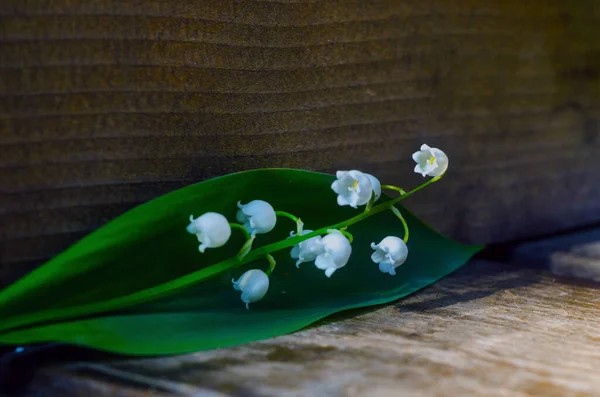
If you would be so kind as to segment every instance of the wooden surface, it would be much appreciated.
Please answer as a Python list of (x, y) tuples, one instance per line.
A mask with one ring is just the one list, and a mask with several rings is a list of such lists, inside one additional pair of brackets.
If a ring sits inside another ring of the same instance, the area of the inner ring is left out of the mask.
[(327, 171), (354, 168), (372, 172), (385, 182), (411, 187), (423, 180), (412, 171), (411, 153), (423, 142), (443, 148), (449, 154), (451, 167), (446, 180), (409, 201), (408, 206), (438, 229), (470, 243), (501, 241), (546, 233), (600, 221), (600, 29), (600, 3), (596, 0), (569, 2), (550, 0), (529, 4), (514, 0), (480, 1), (383, 0), (325, 1), (58, 0), (46, 1), (2, 0), (0, 4), (0, 280), (4, 285), (131, 207), (182, 186), (233, 171), (263, 167), (293, 167)]
[[(591, 234), (578, 235), (567, 244), (561, 239), (522, 245), (513, 250), (513, 264), (480, 258), (472, 261), (453, 275), (432, 286), (396, 303), (372, 310), (352, 312), (332, 317), (314, 327), (289, 335), (236, 347), (173, 357), (130, 360), (112, 359), (105, 362), (79, 361), (44, 366), (36, 372), (24, 395), (30, 397), (55, 396), (141, 396), (322, 397), (422, 397), (447, 396), (515, 397), (538, 396), (543, 397), (600, 396), (600, 284), (584, 279), (560, 277), (537, 266), (545, 258), (550, 259), (557, 254), (570, 255), (570, 263), (563, 261), (561, 273), (576, 274), (583, 261), (600, 272), (600, 252), (588, 249), (600, 243), (600, 229)], [(558, 249), (545, 251), (539, 249), (541, 243)]]

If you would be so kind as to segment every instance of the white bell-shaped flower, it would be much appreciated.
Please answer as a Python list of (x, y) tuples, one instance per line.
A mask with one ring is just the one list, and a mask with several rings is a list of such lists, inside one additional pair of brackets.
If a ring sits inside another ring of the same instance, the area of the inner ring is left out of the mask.
[(387, 236), (378, 244), (372, 243), (370, 247), (376, 251), (371, 256), (371, 258), (374, 262), (379, 265), (379, 270), (384, 273), (387, 273), (391, 275), (395, 275), (395, 268), (403, 264), (407, 258), (408, 252), (407, 246), (403, 240), (394, 236)]
[(381, 194), (381, 184), (379, 180), (377, 178), (370, 174), (365, 173), (365, 174), (369, 179), (371, 183), (373, 192), (374, 196), (375, 194), (374, 201), (375, 202), (380, 198)]
[(246, 229), (253, 235), (258, 234), (264, 234), (270, 232), (275, 226), (277, 219), (277, 217), (273, 208), (268, 202), (261, 200), (254, 200), (243, 206), (239, 201), (237, 205), (239, 209), (236, 216), (237, 221), (243, 224)]
[(365, 174), (356, 170), (352, 170), (350, 171), (337, 171), (336, 174), (337, 180), (332, 183), (331, 188), (337, 195), (337, 202), (339, 206), (344, 206), (348, 205), (354, 208), (358, 206), (367, 204), (373, 193), (373, 189), (370, 178)]
[(339, 231), (334, 231), (322, 238), (321, 243), (323, 247), (323, 252), (318, 255), (315, 260), (315, 266), (320, 269), (325, 271), (325, 276), (330, 277), (338, 269), (346, 265), (350, 257), (352, 250), (349, 240)]
[(422, 176), (427, 176), (436, 177), (445, 173), (449, 164), (448, 158), (444, 152), (436, 148), (431, 148), (427, 145), (423, 144), (420, 149), (420, 151), (415, 152), (412, 156), (413, 160), (417, 163), (414, 169), (414, 172), (422, 174)]
[(246, 304), (246, 308), (249, 309), (249, 303), (255, 302), (262, 299), (267, 293), (269, 286), (269, 278), (263, 270), (255, 269), (246, 271), (236, 282), (233, 278), (232, 281), (234, 289), (241, 291), (241, 300)]
[[(324, 252), (324, 248), (322, 242), (322, 238), (319, 236), (315, 236), (296, 245), (291, 250), (290, 254), (293, 259), (297, 259), (296, 263), (296, 267), (299, 267), (300, 264), (304, 262), (309, 262), (315, 260), (318, 255)], [(307, 229), (302, 231), (301, 236), (312, 232), (313, 231)], [(290, 235), (292, 238), (295, 234), (292, 231)]]
[(189, 233), (196, 235), (198, 240), (201, 244), (199, 246), (199, 252), (204, 253), (207, 248), (215, 248), (223, 246), (227, 242), (231, 235), (231, 228), (227, 219), (221, 214), (213, 212), (208, 212), (195, 219), (194, 219), (193, 215), (190, 215), (190, 223), (186, 229)]

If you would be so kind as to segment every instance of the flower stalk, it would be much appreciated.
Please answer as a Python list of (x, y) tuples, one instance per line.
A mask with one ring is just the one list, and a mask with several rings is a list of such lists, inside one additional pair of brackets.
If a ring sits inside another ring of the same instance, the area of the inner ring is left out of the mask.
[(398, 209), (394, 206), (393, 205), (390, 209), (400, 220), (402, 222), (404, 229), (404, 237), (403, 239), (404, 243), (407, 243), (409, 238), (409, 231), (408, 226), (404, 218)]
[(279, 211), (275, 211), (276, 216), (286, 217), (287, 218), (295, 222), (296, 224), (297, 229), (297, 233), (300, 234), (302, 233), (304, 224), (299, 217), (297, 217), (290, 213), (283, 211), (277, 210)]
[(245, 240), (249, 240), (251, 237), (250, 233), (248, 231), (243, 225), (235, 223), (229, 223), (230, 226), (232, 230), (235, 229), (239, 230), (244, 234)]
[(382, 185), (381, 188), (383, 189), (392, 190), (397, 192), (401, 195), (407, 194), (405, 193), (407, 192), (403, 189), (402, 188), (391, 185)]
[(345, 230), (347, 228), (343, 227), (345, 228), (342, 228), (338, 231), (340, 232), (348, 239), (350, 243), (352, 243), (354, 238), (353, 239), (353, 235), (349, 232)]

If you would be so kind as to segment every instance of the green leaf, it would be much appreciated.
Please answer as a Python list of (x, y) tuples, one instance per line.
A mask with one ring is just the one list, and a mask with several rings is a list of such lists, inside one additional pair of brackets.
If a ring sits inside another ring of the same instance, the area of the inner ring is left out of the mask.
[[(23, 344), (52, 341), (71, 343), (121, 353), (143, 355), (182, 353), (233, 345), (292, 332), (335, 312), (393, 301), (428, 285), (455, 270), (467, 261), (480, 247), (466, 246), (441, 236), (403, 209), (410, 231), (408, 260), (398, 268), (396, 276), (381, 273), (370, 259), (370, 244), (390, 235), (403, 236), (402, 223), (389, 211), (383, 211), (347, 229), (354, 235), (353, 252), (349, 263), (329, 279), (311, 263), (304, 263), (297, 269), (287, 249), (273, 253), (277, 263), (266, 297), (246, 310), (230, 281), (251, 268), (268, 269), (266, 258), (212, 277), (188, 287), (171, 290), (168, 296), (159, 297), (148, 290), (233, 256), (245, 241), (241, 233), (235, 234), (225, 247), (198, 253), (196, 238), (185, 231), (190, 213), (196, 216), (208, 211), (223, 213), (230, 221), (235, 221), (236, 202), (260, 199), (270, 202), (276, 210), (283, 210), (301, 217), (307, 229), (316, 229), (343, 221), (358, 214), (361, 210), (338, 206), (330, 186), (335, 177), (331, 175), (291, 169), (264, 169), (228, 175), (186, 187), (137, 207), (99, 229), (22, 279), (0, 292), (0, 344)], [(256, 237), (255, 248), (287, 238), (296, 225), (288, 219), (279, 218), (275, 231)], [(114, 307), (109, 304), (136, 292), (144, 302), (128, 307)]]

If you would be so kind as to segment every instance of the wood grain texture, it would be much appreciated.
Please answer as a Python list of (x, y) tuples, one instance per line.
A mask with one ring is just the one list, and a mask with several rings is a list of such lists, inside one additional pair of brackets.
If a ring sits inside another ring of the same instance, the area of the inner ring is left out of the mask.
[[(313, 327), (290, 335), (236, 347), (173, 357), (102, 362), (73, 362), (45, 367), (36, 374), (24, 395), (28, 397), (56, 396), (141, 396), (290, 397), (294, 396), (345, 397), (363, 396), (382, 397), (424, 396), (539, 397), (600, 396), (600, 285), (560, 278), (545, 270), (528, 268), (522, 263), (517, 267), (481, 259), (471, 262), (463, 269), (433, 286), (394, 304), (369, 311), (357, 311), (332, 318)], [(600, 256), (596, 256), (596, 264), (600, 267)]]
[(600, 30), (600, 6), (596, 0), (569, 2), (547, 0), (530, 6), (517, 1), (408, 1), (386, 0), (321, 1), (63, 0), (43, 1), (3, 0), (0, 5), (0, 278), (4, 285), (133, 206), (184, 185), (229, 172), (262, 167), (290, 167), (326, 171), (355, 167), (378, 175), (384, 182), (412, 187), (423, 180), (412, 171), (411, 153), (423, 142), (446, 149), (452, 164), (447, 179), (406, 204), (437, 229), (467, 242), (486, 243), (551, 232), (600, 221)]
[(513, 251), (512, 255), (514, 262), (524, 262), (544, 268), (549, 268), (554, 274), (585, 279), (600, 282), (600, 227), (578, 232), (579, 233), (566, 234), (518, 245)]

